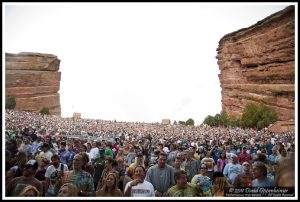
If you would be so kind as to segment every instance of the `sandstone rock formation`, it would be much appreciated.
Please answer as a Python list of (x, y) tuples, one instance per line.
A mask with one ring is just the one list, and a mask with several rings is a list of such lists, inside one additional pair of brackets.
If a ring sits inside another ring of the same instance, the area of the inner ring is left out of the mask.
[(220, 71), (219, 77), (222, 90), (222, 110), (226, 111), (229, 115), (240, 116), (247, 102), (261, 102), (272, 108), (277, 112), (279, 120), (294, 120), (295, 114), (295, 9), (293, 5), (288, 7), (258, 22), (254, 25), (226, 35), (219, 41), (218, 53), (217, 58)]
[(35, 53), (24, 52), (17, 54), (5, 53), (5, 95), (13, 95), (16, 99), (16, 110), (20, 110), (38, 112), (44, 107), (49, 108), (49, 114), (61, 115), (60, 101), (60, 97), (58, 92), (60, 87), (61, 72), (57, 71), (59, 70), (60, 61), (56, 55)]

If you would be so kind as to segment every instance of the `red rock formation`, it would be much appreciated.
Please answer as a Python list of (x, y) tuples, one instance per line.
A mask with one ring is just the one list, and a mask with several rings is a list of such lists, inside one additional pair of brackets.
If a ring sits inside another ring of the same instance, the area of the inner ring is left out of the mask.
[(23, 52), (24, 53), (15, 54), (5, 53), (5, 85), (6, 95), (13, 95), (16, 99), (16, 110), (21, 110), (39, 112), (44, 107), (49, 108), (49, 114), (61, 115), (59, 91), (61, 75), (59, 71), (60, 60), (55, 55)]
[(218, 53), (217, 57), (220, 71), (219, 77), (222, 90), (222, 109), (230, 115), (240, 116), (247, 102), (261, 102), (272, 108), (277, 112), (279, 120), (294, 120), (295, 114), (295, 10), (294, 6), (289, 6), (283, 10), (272, 15), (258, 22), (254, 25), (226, 35), (219, 41)]

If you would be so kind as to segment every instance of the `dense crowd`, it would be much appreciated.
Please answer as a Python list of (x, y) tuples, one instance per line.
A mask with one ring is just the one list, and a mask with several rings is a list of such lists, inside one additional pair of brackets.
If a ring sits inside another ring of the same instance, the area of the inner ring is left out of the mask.
[(168, 125), (157, 123), (134, 123), (77, 118), (64, 118), (56, 116), (21, 111), (5, 110), (5, 117), (5, 196), (44, 196), (48, 197), (69, 196), (105, 197), (109, 196), (148, 197), (213, 197), (226, 196), (228, 188), (254, 187), (295, 187), (295, 132), (290, 132), (275, 134), (265, 130), (259, 131), (252, 129), (212, 127), (202, 124), (198, 126)]

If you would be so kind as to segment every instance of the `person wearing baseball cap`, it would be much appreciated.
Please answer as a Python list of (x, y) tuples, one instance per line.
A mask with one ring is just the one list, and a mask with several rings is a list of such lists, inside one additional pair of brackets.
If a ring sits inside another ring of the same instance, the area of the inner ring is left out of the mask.
[(25, 163), (23, 171), (23, 176), (17, 177), (8, 182), (8, 184), (4, 187), (6, 188), (5, 193), (6, 196), (19, 196), (20, 193), (25, 186), (30, 185), (31, 185), (37, 188), (40, 193), (44, 192), (43, 191), (43, 184), (39, 180), (34, 177), (36, 171), (38, 167), (38, 163), (36, 160), (32, 159)]

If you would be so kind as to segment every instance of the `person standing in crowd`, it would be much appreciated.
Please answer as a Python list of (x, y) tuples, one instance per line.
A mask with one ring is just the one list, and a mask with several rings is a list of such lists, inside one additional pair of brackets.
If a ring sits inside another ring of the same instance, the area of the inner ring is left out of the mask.
[(97, 158), (98, 158), (100, 154), (99, 155), (99, 150), (98, 145), (96, 141), (93, 141), (92, 143), (92, 147), (90, 151), (90, 156), (92, 163), (94, 163), (96, 159)]
[(8, 182), (8, 183), (5, 188), (5, 195), (8, 196), (18, 196), (25, 186), (26, 187), (27, 185), (31, 185), (37, 188), (37, 190), (41, 193), (43, 193), (43, 186), (41, 182), (37, 179), (34, 176), (35, 173), (38, 167), (38, 162), (35, 160), (31, 159), (24, 165), (23, 176), (17, 177)]
[(14, 139), (10, 139), (7, 143), (6, 147), (7, 147), (6, 149), (10, 152), (12, 157), (13, 157), (18, 153), (17, 144), (16, 140)]
[(114, 159), (110, 158), (109, 158), (105, 160), (105, 167), (100, 178), (98, 182), (97, 189), (96, 188), (97, 192), (100, 188), (101, 189), (105, 182), (105, 180), (107, 176), (110, 172), (115, 173), (118, 178), (119, 181), (119, 175), (118, 170), (117, 172), (114, 168), (116, 165), (116, 163)]
[(25, 137), (27, 138), (24, 138), (24, 144), (20, 147), (19, 151), (25, 152), (28, 159), (31, 159), (32, 155), (31, 150), (32, 152), (32, 144), (31, 146), (29, 137)]
[(247, 153), (247, 148), (245, 147), (243, 147), (242, 151), (239, 155), (239, 163), (242, 164), (246, 161), (249, 163), (253, 162), (252, 161), (252, 158), (250, 154)]
[(243, 173), (239, 174), (235, 179), (233, 186), (236, 187), (242, 188), (251, 187), (251, 186), (253, 179), (253, 175), (251, 169), (251, 164), (246, 161), (242, 164), (243, 169)]
[(35, 138), (33, 144), (32, 142), (31, 153), (33, 157), (35, 156), (37, 151), (39, 147), (41, 147), (43, 143), (42, 141), (42, 137), (40, 135), (36, 137), (36, 140)]
[(102, 188), (97, 191), (96, 192), (96, 196), (115, 197), (120, 197), (124, 195), (118, 187), (118, 178), (116, 174), (114, 173), (108, 173), (108, 174), (105, 179), (105, 181), (102, 187)]
[(276, 162), (276, 160), (277, 156), (278, 156), (276, 147), (274, 146), (271, 151), (273, 152), (268, 156), (267, 160), (268, 159), (269, 164), (275, 164)]
[(167, 155), (164, 153), (160, 153), (158, 159), (158, 164), (150, 167), (147, 172), (146, 177), (146, 181), (150, 182), (154, 187), (155, 191), (156, 189), (155, 196), (163, 196), (163, 195), (171, 186), (175, 184), (174, 177), (174, 168), (166, 164), (167, 159)]
[(36, 160), (40, 161), (41, 158), (45, 158), (48, 159), (48, 160), (51, 164), (51, 158), (53, 155), (52, 151), (51, 153), (50, 151), (50, 147), (48, 143), (44, 143), (41, 147), (41, 150), (43, 151), (40, 152), (36, 158)]
[(6, 182), (8, 182), (12, 179), (16, 177), (19, 177), (23, 175), (23, 172), (24, 166), (27, 161), (27, 157), (25, 153), (26, 152), (18, 152), (14, 158), (12, 160), (13, 165), (6, 173), (6, 178), (5, 176)]
[(68, 161), (68, 165), (67, 163), (69, 170), (74, 169), (72, 168), (73, 164), (73, 160), (76, 154), (73, 149), (73, 145), (70, 143), (68, 143), (68, 147), (67, 149), (69, 153)]
[(194, 185), (190, 183), (188, 183), (187, 179), (187, 175), (186, 171), (180, 170), (178, 171), (176, 171), (174, 175), (175, 179), (176, 185), (175, 185), (168, 189), (167, 194), (166, 192), (165, 196), (172, 197), (196, 197), (201, 195), (199, 189), (197, 189), (196, 185)]
[(83, 170), (90, 173), (93, 178), (95, 171), (94, 166), (89, 163), (89, 157), (87, 153), (85, 152), (80, 152), (79, 154), (83, 157), (84, 161)]
[(224, 176), (226, 176), (231, 184), (233, 184), (234, 181), (237, 176), (238, 175), (242, 173), (243, 171), (242, 167), (239, 163), (238, 165), (238, 159), (237, 155), (233, 154), (231, 158), (232, 158), (232, 162), (226, 165), (223, 171)]
[(66, 142), (61, 142), (60, 144), (60, 148), (58, 152), (58, 154), (60, 158), (60, 161), (63, 165), (64, 164), (68, 165), (70, 160), (70, 155), (71, 155), (69, 151), (67, 150), (66, 149)]
[(188, 151), (188, 152), (187, 156), (188, 155), (186, 160), (184, 170), (188, 173), (186, 173), (188, 178), (188, 182), (191, 182), (192, 178), (199, 173), (200, 169), (200, 163), (198, 159), (197, 161), (194, 157), (194, 152), (192, 151)]
[(228, 165), (228, 159), (226, 157), (226, 153), (223, 151), (220, 155), (219, 159), (217, 161), (217, 170), (218, 172), (222, 172), (223, 173), (224, 168), (226, 165), (227, 163)]
[(274, 181), (271, 179), (267, 177), (267, 168), (263, 162), (257, 161), (253, 163), (253, 176), (254, 180), (252, 182), (252, 187), (274, 187)]
[(97, 188), (98, 183), (101, 177), (103, 171), (105, 167), (105, 161), (106, 159), (105, 154), (105, 150), (104, 148), (100, 148), (99, 150), (99, 154), (101, 154), (95, 158), (92, 162), (94, 162), (95, 173), (93, 177), (94, 185), (95, 188)]
[(139, 197), (155, 197), (155, 193), (153, 185), (145, 179), (146, 173), (146, 171), (144, 167), (140, 165), (137, 165), (134, 170), (134, 173), (133, 178), (135, 179), (127, 183), (124, 189), (124, 196)]
[(170, 147), (170, 151), (167, 158), (167, 164), (171, 166), (173, 166), (173, 164), (174, 160), (179, 152), (176, 148), (176, 145), (172, 143), (169, 147)]
[(212, 195), (212, 184), (211, 180), (207, 175), (206, 177), (207, 165), (203, 163), (201, 166), (200, 172), (201, 173), (196, 175), (192, 178), (191, 183), (197, 186), (199, 186), (198, 187), (202, 193), (203, 196), (206, 196), (211, 197)]
[(125, 165), (130, 166), (133, 162), (132, 163), (133, 159), (137, 156), (136, 155), (134, 148), (134, 145), (130, 144), (129, 147), (129, 152), (126, 157), (125, 160)]
[(136, 166), (140, 165), (144, 167), (145, 167), (144, 162), (144, 160), (142, 152), (138, 152), (136, 155), (135, 160), (135, 162), (130, 165), (127, 169), (125, 175), (130, 178), (131, 181), (132, 179), (132, 175), (133, 177), (134, 171)]
[(59, 178), (63, 177), (63, 175), (64, 171), (68, 171), (68, 169), (67, 165), (60, 163), (60, 159), (58, 155), (56, 154), (51, 157), (52, 163), (47, 169), (45, 175), (46, 180), (45, 181), (45, 192), (46, 190), (45, 196), (49, 196), (49, 197), (58, 195), (57, 194), (58, 190), (56, 186)]
[(79, 196), (93, 196), (95, 195), (93, 179), (90, 173), (83, 171), (82, 166), (83, 168), (84, 161), (82, 156), (78, 154), (77, 153), (74, 157), (73, 162), (73, 168), (74, 170), (69, 171), (65, 171), (63, 176), (62, 183), (62, 184), (67, 183), (71, 183), (75, 185), (79, 191)]
[(182, 158), (180, 156), (176, 156), (174, 160), (173, 166), (174, 170), (174, 173), (177, 171), (181, 170)]

